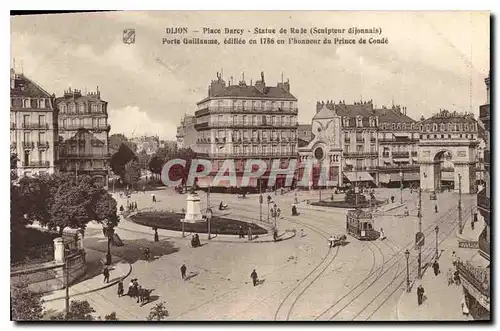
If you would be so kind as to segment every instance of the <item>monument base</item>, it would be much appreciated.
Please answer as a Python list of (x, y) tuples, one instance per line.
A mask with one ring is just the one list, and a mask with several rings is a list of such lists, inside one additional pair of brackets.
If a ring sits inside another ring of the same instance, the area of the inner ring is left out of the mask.
[(200, 217), (202, 218), (196, 217), (190, 217), (192, 218), (187, 218), (181, 219), (181, 222), (188, 223), (205, 223), (207, 221), (206, 218)]

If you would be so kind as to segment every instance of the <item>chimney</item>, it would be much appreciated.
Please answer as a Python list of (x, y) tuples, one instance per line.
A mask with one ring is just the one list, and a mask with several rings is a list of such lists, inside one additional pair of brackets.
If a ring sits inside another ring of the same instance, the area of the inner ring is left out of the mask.
[(217, 71), (217, 80), (212, 80), (211, 84), (209, 87), (209, 96), (214, 96), (220, 92), (226, 87), (225, 82), (222, 78), (221, 73), (220, 75)]
[(255, 86), (255, 88), (261, 92), (262, 93), (264, 93), (266, 85), (265, 87), (265, 85), (264, 72), (261, 72), (261, 79), (260, 81), (256, 81)]
[(290, 93), (290, 85), (288, 77), (287, 80), (284, 84), (284, 90), (289, 93)]

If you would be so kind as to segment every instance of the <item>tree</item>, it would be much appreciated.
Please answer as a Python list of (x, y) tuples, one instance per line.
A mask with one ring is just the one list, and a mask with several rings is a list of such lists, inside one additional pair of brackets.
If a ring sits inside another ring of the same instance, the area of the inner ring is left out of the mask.
[(112, 312), (111, 314), (105, 315), (104, 320), (107, 321), (118, 321), (118, 319), (116, 315), (116, 312)]
[(31, 321), (40, 320), (43, 315), (43, 304), (42, 295), (31, 291), (28, 288), (25, 284), (21, 284), (23, 285), (16, 287), (11, 285), (11, 319), (15, 321)]
[(81, 301), (75, 300), (70, 303), (68, 314), (61, 312), (56, 315), (51, 317), (51, 320), (66, 321), (90, 321), (95, 320), (91, 313), (95, 313), (95, 311), (86, 300)]
[(10, 164), (11, 176), (11, 180), (15, 180), (18, 178), (17, 173), (17, 162), (19, 161), (17, 153), (11, 153), (10, 156)]
[(110, 265), (112, 263), (112, 259), (110, 251), (111, 249), (111, 243), (113, 239), (114, 231), (115, 227), (117, 226), (119, 221), (119, 217), (117, 214), (117, 204), (115, 200), (107, 191), (104, 190), (97, 192), (93, 198), (94, 201), (93, 206), (94, 221), (95, 220), (103, 225), (103, 229), (108, 241), (106, 260), (106, 264)]
[(125, 173), (125, 165), (132, 160), (137, 159), (137, 157), (133, 151), (125, 144), (121, 144), (118, 151), (111, 156), (110, 161), (110, 165), (113, 172), (123, 178)]
[(151, 308), (149, 316), (148, 315), (147, 320), (151, 321), (154, 320), (160, 321), (166, 317), (168, 317), (169, 313), (165, 306), (165, 302), (160, 302), (162, 303), (155, 304), (157, 305)]
[(139, 164), (137, 160), (132, 160), (125, 165), (124, 181), (129, 184), (133, 187), (140, 179), (141, 175), (141, 169)]
[(109, 137), (109, 145), (110, 153), (113, 154), (119, 151), (120, 146), (123, 144), (128, 147), (134, 154), (137, 149), (137, 145), (133, 142), (129, 141), (127, 137), (126, 137), (122, 134), (118, 133), (120, 134), (114, 134)]
[(149, 170), (153, 173), (159, 175), (160, 175), (163, 168), (164, 163), (165, 165), (164, 159), (163, 159), (156, 155), (154, 155), (150, 160), (148, 166)]

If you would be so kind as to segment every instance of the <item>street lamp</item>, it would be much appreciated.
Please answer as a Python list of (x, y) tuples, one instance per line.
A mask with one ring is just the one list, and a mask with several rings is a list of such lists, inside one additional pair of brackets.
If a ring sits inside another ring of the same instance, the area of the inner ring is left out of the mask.
[(274, 204), (273, 208), (272, 213), (274, 217), (274, 228), (276, 231), (277, 225), (277, 209), (278, 209), (276, 204)]
[(207, 208), (206, 215), (208, 226), (208, 240), (212, 239), (211, 238), (211, 226), (212, 212), (211, 208)]
[(436, 260), (439, 256), (438, 251), (438, 239), (439, 227), (436, 225), (434, 229), (436, 234)]
[(408, 292), (410, 292), (410, 288), (409, 271), (409, 259), (410, 253), (408, 249), (406, 249), (405, 254), (404, 252), (406, 259), (407, 280), (406, 283), (407, 283), (406, 290)]
[(107, 248), (106, 261), (106, 265), (111, 265), (112, 263), (112, 257), (110, 251), (111, 245), (111, 241), (114, 234), (114, 228), (109, 224), (108, 224), (105, 231), (107, 236), (108, 241), (107, 242)]
[(403, 173), (401, 169), (400, 170), (400, 174), (399, 172), (400, 178), (400, 203), (403, 204), (403, 199), (402, 195), (403, 191)]
[(459, 184), (459, 192), (458, 211), (458, 220), (459, 234), (462, 234), (463, 230), (462, 209), (461, 200), (461, 195), (462, 191), (461, 186), (461, 178), (462, 178), (461, 174), (458, 174)]

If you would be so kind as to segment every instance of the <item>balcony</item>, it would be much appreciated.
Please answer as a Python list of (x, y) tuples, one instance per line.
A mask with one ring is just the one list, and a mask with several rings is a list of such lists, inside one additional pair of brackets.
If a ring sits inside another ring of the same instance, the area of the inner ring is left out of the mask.
[(48, 141), (44, 142), (37, 142), (37, 148), (40, 149), (48, 149), (49, 147), (50, 146)]
[(214, 114), (223, 113), (247, 113), (264, 114), (262, 113), (269, 114), (298, 114), (298, 107), (290, 108), (282, 108), (272, 109), (264, 107), (256, 107), (248, 106), (244, 107), (240, 106), (222, 106), (220, 107), (214, 106), (212, 107), (206, 107), (199, 110), (195, 112), (195, 116), (197, 117), (206, 115), (210, 113)]
[(26, 149), (34, 149), (35, 144), (33, 143), (35, 142), (23, 142), (23, 148)]
[(411, 164), (408, 164), (404, 165), (381, 165), (377, 166), (377, 169), (384, 170), (410, 170), (419, 171), (420, 167), (419, 165)]
[(409, 152), (392, 152), (392, 157), (395, 158), (409, 158), (410, 155)]
[(76, 153), (61, 153), (59, 158), (78, 159), (106, 159), (110, 158), (110, 154), (108, 153), (78, 153), (74, 152)]
[(229, 159), (240, 158), (244, 158), (248, 157), (264, 159), (265, 158), (283, 157), (287, 157), (294, 158), (298, 156), (298, 153), (294, 152), (281, 152), (243, 152), (221, 153), (217, 153), (211, 154), (201, 153), (197, 156), (202, 156), (212, 158), (225, 158)]
[(196, 130), (200, 130), (209, 129), (210, 127), (209, 128), (209, 123), (207, 122), (203, 122), (205, 123), (200, 123), (194, 124), (195, 131)]
[(419, 142), (419, 139), (396, 139), (392, 139), (382, 138), (377, 141), (382, 144), (414, 144)]
[(47, 123), (22, 123), (22, 128), (25, 129), (37, 129), (48, 130), (49, 128), (49, 124)]
[(345, 152), (343, 153), (344, 157), (352, 157), (361, 158), (373, 156), (377, 156), (379, 154), (376, 152)]
[(371, 139), (370, 137), (370, 141), (374, 143), (378, 140), (377, 139), (372, 137)]
[(365, 139), (361, 137), (356, 137), (356, 142), (365, 142)]
[(28, 168), (45, 168), (50, 167), (50, 162), (48, 161), (32, 161), (28, 163), (24, 162), (22, 163), (23, 167)]
[(108, 124), (100, 124), (96, 125), (90, 124), (66, 124), (58, 127), (60, 131), (72, 130), (85, 129), (97, 132), (105, 131), (109, 131), (110, 129), (110, 125)]

